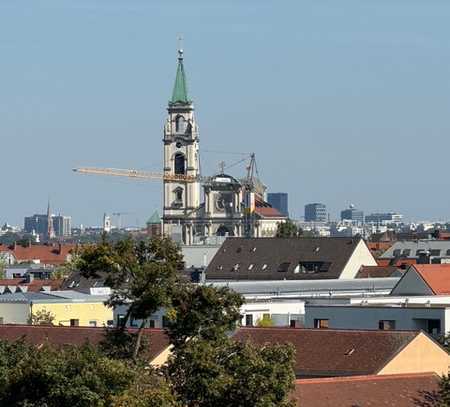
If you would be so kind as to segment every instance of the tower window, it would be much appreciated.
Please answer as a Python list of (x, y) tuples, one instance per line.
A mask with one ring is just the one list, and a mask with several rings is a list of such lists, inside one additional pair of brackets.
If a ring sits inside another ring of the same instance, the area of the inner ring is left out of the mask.
[(183, 116), (177, 116), (175, 122), (175, 131), (178, 133), (184, 133), (185, 129), (185, 121)]
[(177, 203), (181, 203), (183, 200), (183, 189), (181, 188), (177, 188), (174, 190), (175, 196), (175, 200)]
[(185, 173), (185, 158), (183, 154), (181, 153), (176, 153), (175, 156), (174, 160), (175, 162), (175, 174), (180, 175), (184, 175)]

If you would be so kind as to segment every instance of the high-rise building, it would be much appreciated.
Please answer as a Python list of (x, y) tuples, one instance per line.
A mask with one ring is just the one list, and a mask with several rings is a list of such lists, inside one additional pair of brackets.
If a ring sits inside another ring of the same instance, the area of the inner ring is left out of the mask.
[(373, 213), (365, 217), (365, 222), (379, 225), (396, 224), (401, 223), (403, 218), (403, 215), (393, 212), (389, 212), (385, 213)]
[(326, 222), (327, 220), (327, 212), (326, 205), (321, 203), (312, 203), (305, 205), (304, 216), (304, 220), (307, 222)]
[(71, 217), (59, 215), (51, 215), (50, 204), (49, 201), (46, 214), (36, 214), (24, 218), (24, 230), (26, 233), (35, 234), (44, 239), (48, 240), (57, 237), (71, 236)]
[(276, 209), (283, 215), (287, 217), (289, 216), (288, 203), (288, 193), (280, 192), (278, 193), (268, 193), (267, 198), (268, 198), (268, 202), (272, 207)]
[(341, 220), (344, 221), (350, 221), (356, 223), (363, 223), (364, 221), (364, 214), (362, 210), (356, 209), (354, 205), (351, 204), (348, 209), (342, 210), (341, 213)]
[(56, 237), (61, 237), (70, 236), (71, 234), (71, 217), (67, 216), (58, 215), (56, 216), (52, 216), (51, 218), (52, 220), (54, 233)]

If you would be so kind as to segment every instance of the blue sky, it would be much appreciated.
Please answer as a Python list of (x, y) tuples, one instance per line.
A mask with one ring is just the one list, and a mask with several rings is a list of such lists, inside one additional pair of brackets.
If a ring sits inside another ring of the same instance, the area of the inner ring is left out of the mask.
[(233, 0), (221, 1), (199, 0), (0, 0), (0, 122), (2, 189), (0, 204), (0, 221), (21, 225), (23, 216), (45, 210), (48, 195), (56, 212), (72, 215), (74, 224), (99, 224), (104, 212), (130, 212), (123, 223), (142, 224), (161, 203), (161, 183), (76, 175), (70, 169), (78, 165), (159, 170), (162, 165), (162, 129), (176, 69), (176, 35), (183, 34), (190, 93), (195, 102), (200, 129), (203, 172), (214, 172), (220, 159), (232, 164), (240, 156), (205, 151), (256, 152), (260, 174), (272, 192), (289, 191), (291, 214), (302, 216), (304, 203), (318, 201), (327, 204), (333, 217), (351, 202), (368, 212), (382, 210), (398, 210), (411, 219), (450, 219), (450, 197), (448, 159), (450, 144), (449, 108), (450, 104), (450, 3), (446, 0), (282, 0)]

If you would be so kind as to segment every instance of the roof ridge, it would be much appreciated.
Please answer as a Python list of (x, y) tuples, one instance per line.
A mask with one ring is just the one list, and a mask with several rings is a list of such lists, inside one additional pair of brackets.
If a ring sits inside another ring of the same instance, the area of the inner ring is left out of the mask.
[(426, 377), (440, 377), (434, 372), (421, 372), (417, 373), (405, 373), (382, 375), (373, 374), (371, 375), (365, 375), (337, 377), (325, 377), (321, 378), (301, 379), (296, 379), (294, 384), (306, 384), (329, 383), (337, 382), (360, 381), (364, 381), (377, 380), (381, 381), (386, 380), (407, 378)]
[(241, 327), (236, 331), (243, 330), (268, 330), (279, 331), (284, 330), (291, 331), (295, 332), (295, 331), (299, 332), (303, 331), (320, 332), (326, 333), (327, 332), (367, 332), (374, 333), (382, 335), (384, 334), (401, 333), (413, 333), (418, 334), (422, 331), (418, 330), (390, 330), (368, 329), (360, 329), (338, 328), (329, 328), (325, 329), (311, 328), (299, 327), (295, 328), (291, 327), (279, 327), (275, 326), (269, 327), (258, 327), (256, 326), (250, 327), (244, 326), (246, 327)]

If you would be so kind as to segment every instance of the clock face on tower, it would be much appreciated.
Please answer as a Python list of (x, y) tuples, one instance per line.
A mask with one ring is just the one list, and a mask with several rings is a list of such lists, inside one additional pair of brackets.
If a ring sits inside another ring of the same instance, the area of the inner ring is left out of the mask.
[(221, 212), (230, 211), (232, 208), (232, 194), (230, 193), (226, 193), (220, 192), (215, 195), (215, 207), (216, 211)]

